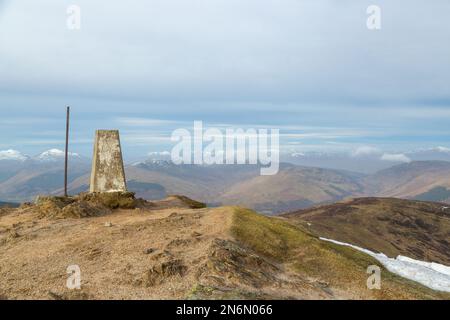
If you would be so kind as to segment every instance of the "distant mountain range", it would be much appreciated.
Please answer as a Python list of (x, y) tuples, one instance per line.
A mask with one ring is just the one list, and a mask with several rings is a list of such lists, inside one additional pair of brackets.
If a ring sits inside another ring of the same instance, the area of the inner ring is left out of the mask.
[(444, 161), (417, 161), (392, 167), (378, 172), (363, 179), (366, 194), (371, 194), (379, 196), (384, 196), (435, 201), (448, 202), (450, 199), (450, 162)]
[[(281, 164), (279, 174), (272, 176), (260, 176), (259, 167), (250, 165), (214, 165), (210, 166), (176, 165), (166, 160), (149, 160), (127, 166), (126, 171), (129, 189), (137, 193), (137, 196), (152, 200), (161, 199), (170, 194), (182, 194), (212, 205), (239, 205), (249, 207), (267, 214), (279, 213), (337, 201), (350, 197), (371, 196), (394, 197), (432, 201), (450, 202), (450, 161), (413, 161), (399, 164), (372, 174), (357, 173), (350, 171), (304, 166), (285, 163)], [(61, 194), (63, 183), (63, 167), (64, 152), (53, 148), (34, 157), (29, 157), (14, 151), (0, 152), (0, 200), (6, 202), (16, 202), (31, 201), (39, 194)], [(91, 165), (90, 160), (75, 154), (70, 154), (69, 192), (74, 194), (88, 190)]]
[[(13, 150), (0, 151), (0, 200), (10, 202), (20, 202), (32, 200), (39, 194), (46, 194), (53, 193), (62, 186), (64, 177), (64, 152), (57, 149), (51, 149), (33, 157), (27, 156)], [(86, 174), (90, 169), (90, 160), (82, 157), (75, 153), (70, 153), (70, 168), (69, 179), (73, 180), (82, 175)]]
[(293, 152), (283, 156), (282, 161), (304, 166), (310, 166), (334, 169), (343, 170), (347, 170), (369, 174), (388, 168), (394, 165), (418, 161), (450, 161), (450, 148), (441, 146), (430, 148), (419, 149), (405, 152), (395, 151), (386, 152), (376, 148), (368, 146), (362, 146), (350, 152)]

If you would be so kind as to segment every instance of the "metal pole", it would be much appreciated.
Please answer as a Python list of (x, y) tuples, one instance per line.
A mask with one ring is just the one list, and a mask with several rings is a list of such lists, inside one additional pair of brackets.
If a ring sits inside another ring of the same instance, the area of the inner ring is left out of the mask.
[(70, 112), (70, 108), (68, 105), (67, 109), (66, 126), (66, 135), (65, 154), (65, 166), (64, 185), (64, 196), (67, 197), (68, 195), (67, 187), (68, 179), (68, 156), (69, 136)]

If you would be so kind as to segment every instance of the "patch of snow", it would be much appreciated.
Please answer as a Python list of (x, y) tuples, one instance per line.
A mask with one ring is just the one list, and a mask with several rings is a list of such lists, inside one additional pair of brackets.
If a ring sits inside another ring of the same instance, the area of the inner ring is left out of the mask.
[(450, 267), (440, 264), (432, 262), (426, 262), (418, 260), (415, 260), (401, 255), (397, 257), (397, 260), (406, 262), (410, 263), (414, 263), (422, 266), (450, 276)]
[(22, 153), (16, 150), (8, 149), (10, 150), (4, 150), (0, 151), (0, 160), (9, 160), (24, 161), (28, 159), (28, 156), (23, 155)]
[(321, 240), (352, 248), (365, 253), (377, 259), (386, 269), (395, 274), (410, 280), (415, 281), (429, 288), (440, 291), (450, 292), (450, 267), (440, 264), (432, 262), (432, 263), (417, 260), (402, 256), (398, 256), (397, 258), (390, 258), (382, 253), (375, 253), (369, 250), (346, 243), (320, 237)]

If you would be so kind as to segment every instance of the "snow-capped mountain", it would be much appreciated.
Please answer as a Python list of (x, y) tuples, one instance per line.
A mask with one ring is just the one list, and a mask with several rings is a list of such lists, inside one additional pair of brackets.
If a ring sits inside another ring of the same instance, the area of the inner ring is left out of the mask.
[(153, 169), (162, 168), (168, 168), (173, 167), (176, 165), (171, 161), (167, 160), (153, 159), (149, 159), (144, 161), (134, 163), (130, 166), (136, 167), (140, 167), (149, 169), (150, 168), (155, 168)]
[(7, 150), (1, 150), (0, 153), (0, 161), (2, 160), (17, 161), (21, 161), (21, 162), (25, 161), (29, 159), (29, 156), (23, 154), (19, 151), (11, 149)]

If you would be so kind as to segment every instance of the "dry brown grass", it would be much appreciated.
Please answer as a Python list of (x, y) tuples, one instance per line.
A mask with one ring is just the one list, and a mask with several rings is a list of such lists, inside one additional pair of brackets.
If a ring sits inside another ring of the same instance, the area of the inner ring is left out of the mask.
[(317, 235), (360, 246), (375, 252), (382, 252), (394, 258), (398, 255), (402, 255), (421, 260), (450, 265), (450, 213), (442, 208), (448, 205), (436, 203), (387, 198), (358, 198), (339, 203), (302, 210), (285, 215), (290, 221), (302, 226)]
[[(55, 219), (41, 216), (35, 206), (11, 209), (0, 217), (0, 296), (9, 299), (220, 299), (226, 298), (245, 299), (316, 299), (401, 298), (442, 298), (439, 294), (389, 275), (382, 296), (365, 289), (365, 265), (373, 262), (369, 257), (348, 249), (321, 242), (303, 230), (279, 219), (260, 216), (253, 212), (232, 207), (191, 209), (176, 198), (170, 198), (142, 208), (113, 210), (107, 214), (92, 217)], [(65, 270), (73, 263), (81, 267), (82, 290), (68, 290), (65, 285), (68, 275)]]

